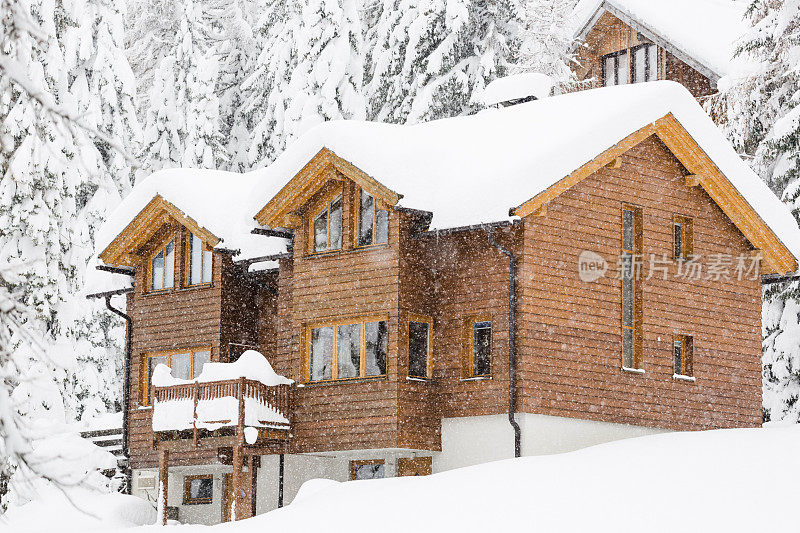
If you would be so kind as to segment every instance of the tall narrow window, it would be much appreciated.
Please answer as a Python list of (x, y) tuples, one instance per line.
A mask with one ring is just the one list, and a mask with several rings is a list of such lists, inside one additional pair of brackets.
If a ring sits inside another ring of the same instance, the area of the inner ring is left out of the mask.
[(678, 376), (693, 377), (693, 337), (685, 335), (676, 335), (673, 342), (674, 362), (674, 375)]
[(431, 322), (428, 318), (409, 321), (409, 362), (408, 373), (409, 377), (426, 378), (430, 377), (429, 367), (430, 363), (430, 344)]
[(465, 338), (464, 355), (462, 363), (462, 377), (467, 378), (487, 376), (491, 375), (491, 355), (492, 333), (492, 323), (489, 315), (479, 315), (481, 316), (471, 317), (466, 320), (465, 327)]
[(150, 289), (154, 291), (162, 290), (172, 288), (174, 283), (174, 276), (175, 254), (174, 240), (171, 240), (152, 257), (150, 265)]
[(627, 51), (623, 50), (615, 53), (606, 55), (602, 57), (602, 62), (603, 80), (604, 86), (622, 85), (628, 83), (628, 75), (629, 65)]
[(341, 249), (341, 220), (342, 212), (341, 195), (338, 195), (324, 206), (312, 219), (311, 226), (312, 250), (315, 253)]
[(636, 47), (632, 50), (633, 60), (632, 79), (633, 83), (638, 83), (642, 82), (653, 81), (657, 79), (657, 46), (653, 44), (644, 44)]
[(376, 244), (380, 244), (388, 242), (388, 212), (377, 207), (374, 197), (362, 189), (359, 189), (359, 219), (358, 246), (366, 246)]
[(674, 244), (674, 259), (679, 260), (683, 260), (690, 259), (693, 253), (693, 223), (691, 218), (678, 215), (675, 215), (673, 224)]
[(307, 376), (310, 381), (321, 381), (386, 375), (386, 366), (388, 330), (386, 320), (373, 321), (362, 319), (310, 328), (309, 337)]
[(642, 252), (642, 214), (640, 208), (624, 207), (622, 211), (622, 245), (621, 262), (622, 308), (622, 361), (624, 369), (639, 369), (641, 362), (641, 300), (640, 269), (638, 265)]
[(196, 235), (192, 234), (189, 243), (187, 256), (189, 261), (188, 268), (189, 275), (188, 278), (189, 285), (194, 285), (211, 283), (212, 279), (213, 252)]

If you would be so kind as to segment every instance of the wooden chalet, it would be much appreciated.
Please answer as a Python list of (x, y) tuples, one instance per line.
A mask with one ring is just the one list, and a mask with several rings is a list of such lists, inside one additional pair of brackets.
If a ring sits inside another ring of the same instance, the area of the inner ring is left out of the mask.
[[(290, 502), (304, 481), (319, 477), (341, 480), (426, 474), (507, 457), (566, 451), (606, 441), (662, 431), (761, 426), (761, 274), (796, 272), (800, 235), (792, 216), (731, 148), (691, 95), (677, 83), (657, 83), (585, 91), (416, 126), (342, 122), (320, 125), (294, 144), (271, 167), (243, 175), (185, 169), (157, 173), (137, 186), (106, 225), (99, 252), (105, 266), (135, 276), (126, 311), (132, 321), (128, 371), (127, 442), (135, 494), (154, 500), (164, 493), (163, 517), (206, 523), (245, 518)], [(277, 374), (292, 381), (270, 386), (252, 366), (226, 373), (207, 364), (258, 359), (247, 350), (260, 351)], [(163, 363), (180, 382), (151, 381)]]
[(662, 80), (671, 80), (682, 84), (697, 98), (704, 98), (717, 92), (717, 81), (731, 72), (736, 43), (745, 30), (744, 11), (747, 3), (737, 2), (718, 2), (714, 0), (680, 0), (668, 1), (636, 0), (581, 0), (573, 12), (570, 24), (574, 39), (577, 63), (573, 69), (586, 88)]

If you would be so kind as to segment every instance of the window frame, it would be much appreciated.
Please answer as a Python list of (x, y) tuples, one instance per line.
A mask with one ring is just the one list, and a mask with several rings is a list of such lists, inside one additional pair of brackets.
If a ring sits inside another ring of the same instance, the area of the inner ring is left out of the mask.
[[(408, 316), (408, 340), (407, 377), (414, 379), (424, 380), (428, 380), (432, 379), (433, 343), (432, 344), (433, 328), (433, 320), (430, 316), (411, 313)], [(426, 363), (426, 376), (418, 376), (411, 373), (411, 322), (422, 323), (426, 323), (428, 326)]]
[[(175, 272), (177, 249), (176, 243), (177, 237), (174, 233), (171, 233), (160, 240), (160, 244), (147, 254), (146, 271), (146, 294), (157, 294), (167, 292), (175, 289)], [(153, 261), (159, 253), (163, 253), (162, 266), (162, 288), (153, 288)], [(173, 245), (173, 273), (170, 286), (166, 286), (167, 276), (166, 259), (167, 255), (166, 250), (170, 243)]]
[[(649, 82), (658, 80), (658, 47), (655, 43), (649, 42), (647, 43), (643, 43), (630, 48), (629, 66), (630, 70), (630, 84)], [(641, 49), (645, 49), (645, 77), (650, 79), (640, 80), (636, 80), (636, 52)], [(655, 73), (650, 71), (651, 62), (650, 59), (651, 51), (655, 53)]]
[[(673, 337), (672, 349), (673, 357), (673, 377), (680, 379), (683, 378), (695, 378), (693, 371), (693, 354), (694, 356), (693, 336), (689, 335), (676, 333)], [(679, 343), (681, 346), (681, 355), (680, 372), (675, 372), (677, 366), (675, 358), (675, 348)]]
[[(464, 318), (463, 328), (462, 367), (461, 380), (468, 380), (491, 379), (493, 370), (493, 358), (495, 338), (495, 331), (493, 318), (491, 312), (483, 312), (469, 315)], [(475, 362), (475, 324), (479, 322), (490, 322), (489, 353), (489, 372), (486, 374), (474, 374)]]
[[(303, 355), (305, 359), (302, 369), (304, 383), (312, 384), (353, 381), (357, 380), (385, 379), (388, 375), (389, 343), (389, 315), (378, 315), (357, 316), (341, 319), (315, 322), (306, 324), (304, 335), (304, 351)], [(358, 376), (341, 378), (338, 377), (338, 326), (356, 325), (360, 325), (360, 364)], [(387, 330), (386, 369), (384, 373), (373, 375), (365, 375), (366, 367), (366, 323), (385, 322)], [(316, 380), (312, 379), (312, 347), (311, 343), (312, 329), (333, 328), (331, 370), (331, 378)]]
[[(367, 459), (363, 460), (350, 460), (350, 481), (357, 481), (356, 475), (358, 467), (362, 466), (371, 465), (384, 465), (384, 478), (386, 478), (386, 461), (383, 459)], [(382, 479), (380, 478), (372, 478), (375, 479)]]
[[(197, 475), (188, 475), (184, 476), (184, 486), (183, 505), (204, 505), (213, 503), (214, 479), (213, 474), (199, 474)], [(211, 480), (212, 486), (212, 496), (209, 498), (191, 498), (190, 493), (191, 481), (196, 480), (207, 480)]]
[[(625, 323), (625, 292), (624, 273), (620, 272), (620, 308), (621, 342), (621, 366), (623, 371), (642, 372), (643, 333), (642, 328), (642, 285), (636, 274), (636, 258), (643, 256), (643, 209), (637, 205), (623, 203), (620, 210), (620, 222), (621, 226), (620, 239), (620, 260), (627, 254), (631, 255), (633, 263), (631, 306), (631, 319), (632, 323), (629, 327)], [(632, 249), (625, 248), (625, 211), (633, 212)], [(625, 366), (625, 330), (632, 331), (632, 343), (631, 366)]]
[[(212, 286), (214, 277), (214, 262), (213, 249), (199, 236), (194, 235), (193, 232), (186, 230), (186, 239), (184, 247), (184, 288), (191, 288), (205, 286)], [(192, 247), (193, 237), (197, 237), (201, 244), (201, 252), (200, 256), (201, 260), (200, 273), (201, 281), (198, 283), (191, 283)], [(211, 252), (210, 258), (211, 264), (211, 280), (207, 281), (202, 281), (203, 273), (203, 269), (205, 265), (205, 252)]]
[(206, 345), (166, 351), (158, 351), (145, 353), (141, 355), (140, 384), (140, 406), (145, 407), (152, 406), (150, 395), (151, 390), (150, 381), (150, 372), (149, 367), (151, 358), (164, 356), (168, 359), (166, 363), (171, 369), (171, 356), (181, 354), (190, 353), (190, 372), (194, 376), (194, 362), (196, 354), (202, 352), (209, 352), (209, 362), (213, 362), (213, 350), (210, 345)]
[[(693, 256), (693, 245), (694, 241), (693, 224), (693, 217), (676, 214), (673, 217), (672, 229), (673, 243), (672, 250), (673, 260), (677, 261), (690, 260)], [(676, 254), (678, 244), (676, 238), (676, 226), (681, 226), (681, 251), (680, 255)]]
[[(343, 230), (344, 226), (344, 194), (342, 188), (337, 188), (324, 196), (316, 202), (315, 208), (309, 211), (310, 215), (308, 221), (308, 255), (318, 255), (341, 251), (344, 247), (344, 234)], [(340, 233), (339, 239), (340, 243), (338, 248), (330, 248), (330, 225), (331, 221), (330, 212), (330, 206), (338, 199), (340, 203), (339, 209), (340, 213), (339, 233)], [(314, 248), (315, 243), (314, 226), (314, 222), (322, 213), (327, 211), (326, 232), (326, 249), (317, 251)]]
[[(630, 71), (631, 67), (631, 63), (630, 59), (632, 55), (628, 53), (630, 49), (623, 49), (611, 53), (602, 55), (600, 58), (601, 64), (602, 86), (603, 87), (622, 85), (626, 85), (631, 83), (631, 75)], [(618, 75), (620, 71), (619, 62), (619, 58), (624, 55), (627, 56), (628, 61), (626, 79), (625, 84), (620, 84)], [(609, 57), (614, 59), (614, 85), (607, 85), (606, 80), (607, 76), (606, 61)]]
[[(390, 210), (378, 206), (379, 199), (371, 193), (360, 187), (355, 187), (355, 199), (353, 209), (355, 214), (354, 219), (354, 236), (353, 243), (354, 247), (362, 249), (371, 247), (384, 246), (388, 245), (390, 241), (390, 233), (389, 222)], [(361, 195), (362, 191), (372, 197), (372, 242), (369, 244), (360, 244), (361, 223)], [(376, 229), (377, 225), (377, 210), (386, 212), (387, 233), (386, 242), (375, 242)]]

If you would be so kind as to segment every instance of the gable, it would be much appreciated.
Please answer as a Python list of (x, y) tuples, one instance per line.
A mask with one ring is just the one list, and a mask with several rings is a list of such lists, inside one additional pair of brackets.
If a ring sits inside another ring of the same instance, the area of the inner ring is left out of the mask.
[(512, 214), (522, 217), (546, 212), (547, 203), (605, 166), (616, 165), (620, 156), (654, 135), (662, 142), (689, 173), (684, 180), (687, 187), (701, 187), (749, 241), (762, 253), (764, 273), (785, 273), (797, 270), (797, 262), (792, 254), (753, 208), (675, 118), (671, 113), (630, 135), (572, 173), (526, 202), (511, 210)]
[(349, 162), (338, 156), (328, 148), (323, 148), (253, 217), (259, 224), (273, 227), (296, 228), (301, 222), (296, 212), (312, 200), (323, 187), (332, 180), (337, 181), (350, 180), (387, 206), (395, 206), (403, 196), (386, 187)]
[(99, 255), (104, 264), (118, 266), (135, 266), (137, 261), (136, 252), (161, 230), (164, 225), (181, 224), (210, 246), (214, 248), (221, 240), (170, 203), (157, 194), (110, 243)]

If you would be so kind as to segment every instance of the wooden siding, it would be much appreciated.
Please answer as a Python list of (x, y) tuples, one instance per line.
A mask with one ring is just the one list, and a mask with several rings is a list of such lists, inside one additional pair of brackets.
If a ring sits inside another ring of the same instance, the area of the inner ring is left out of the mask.
[[(671, 257), (673, 216), (677, 214), (693, 217), (695, 254), (749, 254), (752, 247), (700, 187), (686, 187), (683, 168), (657, 139), (652, 137), (623, 155), (620, 169), (603, 168), (549, 203), (546, 216), (525, 218), (522, 290), (523, 333), (521, 339), (520, 377), (523, 383), (523, 411), (673, 429), (702, 429), (761, 425), (760, 327), (760, 280), (689, 281), (674, 278), (676, 263), (670, 262), (668, 279), (643, 280), (643, 376), (621, 371), (621, 286), (614, 277), (621, 236), (620, 206), (625, 202), (643, 207), (643, 254)], [(694, 336), (694, 383), (673, 380), (672, 337), (677, 333)], [(581, 282), (577, 274), (578, 255), (584, 250), (595, 251), (612, 263), (607, 276), (593, 283)]]
[[(579, 80), (596, 80), (593, 84), (584, 88), (598, 87), (602, 86), (602, 71), (601, 58), (605, 55), (631, 48), (651, 41), (639, 38), (638, 32), (611, 14), (606, 12), (600, 18), (586, 36), (584, 43), (578, 49), (578, 66), (573, 67)], [(708, 78), (659, 46), (657, 63), (658, 79), (675, 81), (683, 85), (697, 98), (707, 97), (717, 90)]]
[[(342, 251), (313, 255), (308, 254), (308, 210), (299, 212), (304, 222), (296, 229), (294, 258), (291, 273), (291, 319), (287, 325), (290, 332), (281, 332), (279, 361), (289, 358), (292, 378), (301, 382), (305, 350), (305, 330), (308, 324), (351, 317), (355, 319), (365, 316), (384, 315), (388, 317), (387, 376), (360, 380), (308, 383), (296, 391), (292, 452), (395, 447), (398, 440), (398, 360), (399, 214), (391, 213), (389, 219), (389, 243), (356, 250), (354, 246), (357, 189), (354, 183), (339, 175), (343, 187), (342, 208)], [(315, 195), (305, 207), (313, 206), (320, 195)], [(284, 301), (279, 307), (279, 311), (288, 304)]]
[[(130, 426), (130, 461), (133, 468), (153, 467), (157, 465), (157, 454), (153, 448), (152, 409), (140, 405), (143, 394), (140, 382), (143, 370), (142, 359), (148, 353), (184, 348), (212, 346), (212, 360), (219, 360), (221, 343), (222, 317), (221, 297), (222, 280), (221, 276), (223, 260), (230, 260), (214, 253), (212, 284), (208, 285), (183, 289), (181, 285), (184, 261), (184, 243), (190, 234), (182, 227), (173, 231), (176, 238), (174, 289), (147, 294), (147, 265), (151, 248), (160, 238), (158, 233), (141, 251), (142, 261), (137, 265), (135, 279), (135, 292), (128, 297), (128, 313), (133, 320), (132, 355), (130, 375), (131, 407), (129, 422)], [(200, 450), (193, 453), (203, 456)]]

